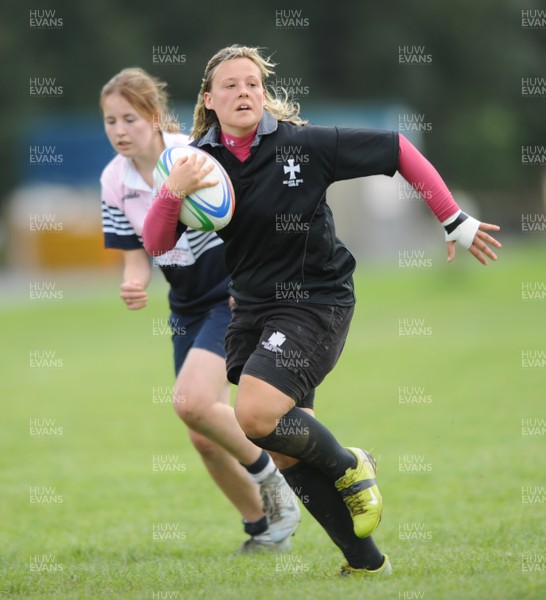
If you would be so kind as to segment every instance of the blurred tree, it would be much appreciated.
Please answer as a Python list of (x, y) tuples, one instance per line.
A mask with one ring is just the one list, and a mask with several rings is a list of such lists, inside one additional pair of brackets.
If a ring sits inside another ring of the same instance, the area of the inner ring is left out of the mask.
[[(425, 118), (432, 128), (425, 138), (426, 152), (451, 184), (475, 190), (519, 190), (539, 194), (541, 168), (521, 168), (521, 146), (546, 143), (545, 96), (522, 97), (521, 78), (545, 76), (546, 27), (533, 29), (522, 27), (522, 10), (540, 10), (540, 0), (459, 0), (443, 4), (435, 0), (399, 0), (383, 3), (348, 0), (333, 5), (302, 0), (287, 8), (271, 0), (194, 3), (182, 1), (158, 7), (145, 0), (96, 0), (90, 3), (76, 3), (70, 0), (39, 1), (14, 3), (10, 11), (4, 9), (0, 23), (0, 49), (6, 85), (0, 90), (3, 116), (1, 153), (4, 192), (17, 183), (17, 167), (13, 159), (22, 128), (37, 116), (91, 112), (100, 120), (97, 104), (99, 89), (114, 73), (127, 66), (138, 65), (166, 79), (175, 100), (194, 103), (206, 60), (219, 48), (235, 42), (264, 46), (275, 56), (280, 77), (298, 78), (310, 91), (301, 100), (303, 106), (319, 102), (403, 103)], [(62, 97), (30, 97), (28, 80), (33, 77), (54, 77), (63, 90)], [(186, 58), (182, 65), (154, 65), (153, 47), (175, 45)], [(431, 58), (430, 64), (421, 66), (399, 64), (399, 47), (420, 45)], [(54, 10), (63, 27), (38, 29), (29, 25), (30, 10)], [(290, 15), (305, 24), (301, 28), (282, 25)]]

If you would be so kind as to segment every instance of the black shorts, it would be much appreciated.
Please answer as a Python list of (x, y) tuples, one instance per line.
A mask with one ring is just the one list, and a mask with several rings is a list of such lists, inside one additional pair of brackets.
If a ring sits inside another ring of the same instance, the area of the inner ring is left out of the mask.
[(226, 336), (225, 343), (228, 381), (237, 384), (241, 374), (248, 374), (267, 382), (296, 401), (297, 406), (306, 407), (307, 398), (333, 368), (342, 352), (355, 306), (344, 307), (328, 305), (263, 303), (265, 304), (235, 305)]

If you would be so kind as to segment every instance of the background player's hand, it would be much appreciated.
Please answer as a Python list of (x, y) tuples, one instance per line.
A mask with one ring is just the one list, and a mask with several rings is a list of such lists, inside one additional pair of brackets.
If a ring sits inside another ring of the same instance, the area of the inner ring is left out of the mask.
[(148, 297), (143, 285), (139, 280), (132, 280), (127, 282), (123, 282), (120, 287), (120, 296), (125, 303), (128, 309), (133, 310), (137, 310), (146, 307), (148, 301)]
[(181, 198), (191, 194), (198, 189), (207, 187), (211, 187), (217, 184), (218, 180), (208, 181), (203, 180), (215, 167), (212, 163), (205, 167), (207, 156), (197, 157), (197, 154), (192, 154), (191, 157), (184, 157), (177, 160), (172, 167), (170, 174), (165, 183), (169, 192)]
[[(489, 231), (499, 231), (500, 227), (494, 224), (480, 223), (477, 231), (474, 237), (472, 245), (468, 249), (471, 254), (484, 265), (488, 265), (487, 257), (493, 260), (497, 260), (497, 256), (490, 247), (500, 248), (502, 244), (486, 232)], [(447, 246), (448, 262), (454, 261), (455, 256), (455, 241), (448, 241)]]

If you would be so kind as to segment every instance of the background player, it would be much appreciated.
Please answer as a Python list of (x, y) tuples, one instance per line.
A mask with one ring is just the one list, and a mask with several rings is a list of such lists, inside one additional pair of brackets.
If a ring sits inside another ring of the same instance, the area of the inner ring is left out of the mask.
[[(245, 532), (251, 536), (242, 546), (241, 552), (257, 551), (265, 548), (281, 552), (289, 547), (289, 536), (294, 532), (300, 517), (296, 499), (268, 454), (250, 442), (243, 433), (229, 404), (229, 385), (227, 381), (223, 345), (227, 325), (231, 317), (223, 243), (214, 233), (189, 230), (182, 235), (173, 251), (156, 259), (170, 286), (169, 294), (176, 380), (173, 395), (174, 409), (189, 428), (190, 438), (215, 482), (242, 515)], [(148, 301), (146, 290), (152, 273), (150, 260), (142, 245), (141, 234), (144, 217), (152, 202), (153, 171), (158, 157), (166, 147), (187, 144), (189, 138), (179, 133), (177, 124), (168, 121), (166, 85), (137, 67), (121, 71), (103, 87), (100, 96), (106, 134), (117, 155), (106, 167), (101, 176), (103, 223), (105, 247), (123, 250), (124, 265), (120, 296), (130, 310), (143, 309)]]

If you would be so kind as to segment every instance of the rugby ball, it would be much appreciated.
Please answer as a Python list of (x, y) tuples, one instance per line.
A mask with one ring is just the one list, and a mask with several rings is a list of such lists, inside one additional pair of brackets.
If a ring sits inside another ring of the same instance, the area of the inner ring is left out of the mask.
[(182, 223), (195, 230), (218, 231), (227, 225), (231, 220), (235, 207), (235, 197), (233, 187), (230, 178), (220, 163), (206, 152), (192, 146), (176, 146), (165, 149), (156, 163), (154, 173), (154, 196), (158, 193), (170, 174), (171, 168), (178, 159), (195, 154), (207, 157), (208, 164), (213, 164), (214, 168), (203, 181), (219, 181), (215, 186), (199, 189), (184, 198), (181, 207), (179, 219)]

